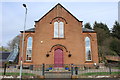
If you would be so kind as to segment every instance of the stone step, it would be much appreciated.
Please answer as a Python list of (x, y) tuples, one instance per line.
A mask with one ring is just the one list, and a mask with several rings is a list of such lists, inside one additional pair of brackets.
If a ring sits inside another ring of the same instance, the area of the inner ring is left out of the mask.
[(45, 78), (71, 78), (71, 72), (45, 72)]

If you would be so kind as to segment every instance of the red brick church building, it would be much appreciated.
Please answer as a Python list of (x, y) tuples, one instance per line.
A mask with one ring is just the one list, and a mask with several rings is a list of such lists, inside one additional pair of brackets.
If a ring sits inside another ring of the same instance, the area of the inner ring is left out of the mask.
[[(74, 16), (66, 9), (60, 4), (58, 4), (54, 7), (47, 13), (41, 18), (37, 21), (35, 21), (35, 28), (32, 28), (25, 31), (24, 49), (23, 60), (23, 64), (63, 64), (89, 64), (98, 63), (98, 54), (97, 41), (96, 32), (93, 30), (85, 28), (83, 28), (82, 23), (84, 21), (80, 21)], [(22, 48), (22, 38), (21, 36), (20, 52), (20, 56), (21, 56)], [(21, 31), (21, 34), (23, 34), (23, 31)], [(20, 60), (20, 58), (18, 59)], [(20, 61), (18, 62), (20, 63)]]

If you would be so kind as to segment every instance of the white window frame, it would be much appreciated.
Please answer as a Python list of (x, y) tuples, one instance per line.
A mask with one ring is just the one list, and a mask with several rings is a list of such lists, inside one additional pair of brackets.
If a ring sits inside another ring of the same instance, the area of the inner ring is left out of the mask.
[[(85, 38), (85, 57), (86, 61), (92, 61), (92, 56), (91, 47), (91, 41), (89, 37), (86, 37)], [(88, 60), (88, 57), (87, 48), (89, 52), (90, 49), (90, 53), (91, 57), (90, 55), (91, 59), (91, 60)], [(89, 39), (89, 45), (90, 46), (86, 46), (86, 44)], [(87, 38), (88, 38), (88, 40), (86, 40)]]
[[(32, 61), (32, 48), (33, 38), (32, 37), (28, 37), (27, 39), (27, 43), (26, 52), (26, 61)], [(29, 44), (29, 38), (31, 38), (31, 40), (32, 40), (30, 44), (32, 45), (30, 47)], [(29, 55), (28, 50), (31, 50), (31, 53)], [(31, 60), (27, 59), (27, 58), (31, 57)], [(28, 55), (28, 56), (27, 57), (27, 55)]]
[(58, 21), (54, 22), (54, 38), (64, 38), (64, 23), (61, 21)]

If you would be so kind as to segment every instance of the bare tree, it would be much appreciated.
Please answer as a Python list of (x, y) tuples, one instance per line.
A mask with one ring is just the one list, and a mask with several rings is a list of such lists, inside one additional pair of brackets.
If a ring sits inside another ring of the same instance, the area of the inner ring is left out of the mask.
[(11, 50), (9, 51), (13, 51), (16, 46), (19, 46), (20, 40), (20, 35), (18, 35), (6, 44), (9, 46), (7, 47)]

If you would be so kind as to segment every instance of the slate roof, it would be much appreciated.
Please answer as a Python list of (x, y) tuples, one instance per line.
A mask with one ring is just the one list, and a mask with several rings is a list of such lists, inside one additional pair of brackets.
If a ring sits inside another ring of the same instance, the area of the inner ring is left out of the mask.
[(7, 59), (10, 54), (10, 52), (6, 52), (0, 51), (0, 60), (7, 60)]
[[(91, 32), (89, 33), (96, 32), (94, 30), (86, 28), (82, 28), (82, 32)], [(24, 31), (26, 32), (35, 32), (35, 28), (31, 28), (26, 30)], [(23, 31), (19, 31), (22, 33), (23, 33)]]
[(96, 32), (94, 30), (86, 28), (82, 28), (82, 31), (85, 32)]
[[(35, 28), (31, 28), (26, 30), (24, 31), (26, 32), (35, 32)], [(21, 31), (19, 32), (23, 33), (23, 31)]]

